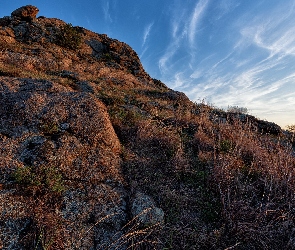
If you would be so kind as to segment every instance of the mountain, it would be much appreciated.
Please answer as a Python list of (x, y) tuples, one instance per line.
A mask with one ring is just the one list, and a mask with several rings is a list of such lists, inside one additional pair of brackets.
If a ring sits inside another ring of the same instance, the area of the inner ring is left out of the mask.
[(0, 241), (0, 249), (234, 249), (295, 249), (294, 217), (295, 161), (292, 146), (294, 135), (281, 129), (278, 125), (238, 112), (227, 112), (203, 103), (193, 103), (182, 93), (170, 89), (161, 81), (151, 78), (144, 69), (135, 51), (129, 46), (104, 34), (97, 34), (81, 27), (75, 27), (55, 18), (37, 17), (38, 7), (28, 5), (13, 11), (10, 16), (0, 18)]

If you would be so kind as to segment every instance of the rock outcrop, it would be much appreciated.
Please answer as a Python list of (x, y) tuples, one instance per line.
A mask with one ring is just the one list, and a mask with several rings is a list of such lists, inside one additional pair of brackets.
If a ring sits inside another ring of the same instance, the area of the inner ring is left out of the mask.
[[(136, 54), (128, 45), (82, 28), (73, 27), (58, 19), (36, 18), (38, 8), (28, 5), (13, 11), (10, 17), (0, 18), (0, 41), (2, 48), (0, 55), (0, 218), (0, 246), (4, 249), (32, 249), (46, 246), (52, 249), (126, 249), (129, 245), (126, 234), (128, 220), (132, 220), (132, 215), (127, 210), (128, 198), (125, 179), (122, 173), (121, 144), (113, 127), (107, 107), (99, 98), (101, 89), (98, 81), (110, 81), (128, 85), (145, 84), (153, 86), (154, 82), (144, 71)], [(75, 46), (68, 46), (67, 40), (59, 41), (73, 35), (80, 37)], [(75, 51), (79, 46), (79, 53)]]
[[(3, 49), (1, 52), (1, 62), (11, 65), (24, 64), (24, 70), (48, 73), (48, 68), (52, 72), (63, 70), (75, 71), (78, 76), (80, 74), (97, 77), (98, 70), (104, 66), (118, 70), (126, 71), (149, 84), (153, 84), (152, 80), (144, 70), (136, 53), (131, 47), (126, 44), (115, 39), (112, 39), (103, 34), (97, 34), (80, 27), (74, 27), (56, 18), (46, 18), (42, 17), (34, 18), (39, 9), (33, 6), (24, 6), (12, 12), (11, 17), (0, 18), (0, 23), (1, 27), (0, 32), (2, 44), (0, 44)], [(19, 51), (19, 44), (26, 45), (26, 50)], [(79, 49), (79, 53), (75, 53), (73, 49)], [(63, 50), (62, 48), (70, 48), (70, 50)], [(24, 22), (24, 20), (30, 20), (30, 22)]]
[(37, 7), (30, 5), (26, 5), (28, 6), (24, 6), (17, 9), (12, 12), (11, 15), (14, 18), (19, 18), (21, 20), (27, 21), (31, 21), (36, 18), (37, 13), (38, 15), (39, 9)]

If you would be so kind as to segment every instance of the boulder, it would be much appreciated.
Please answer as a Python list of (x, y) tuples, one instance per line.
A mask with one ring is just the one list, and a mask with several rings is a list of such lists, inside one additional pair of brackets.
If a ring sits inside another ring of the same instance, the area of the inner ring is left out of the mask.
[(31, 5), (27, 5), (22, 7), (21, 7), (13, 11), (11, 14), (12, 17), (20, 19), (25, 21), (29, 21), (35, 18), (36, 18), (36, 16), (39, 11), (40, 10), (36, 7)]
[[(74, 92), (67, 87), (51, 81), (32, 79), (19, 79), (0, 76), (0, 226), (0, 249), (40, 249), (31, 232), (35, 230), (40, 240), (48, 240), (42, 237), (42, 233), (38, 235), (38, 228), (55, 239), (53, 249), (94, 249), (94, 245), (101, 249), (106, 249), (110, 245), (117, 246), (114, 242), (117, 236), (122, 234), (121, 229), (125, 223), (125, 192), (122, 184), (123, 180), (121, 172), (121, 146), (113, 128), (106, 107), (90, 93)], [(36, 171), (41, 174), (42, 179), (36, 179)], [(53, 198), (60, 202), (51, 203)], [(58, 183), (54, 187), (49, 183)], [(37, 204), (39, 200), (42, 205)], [(59, 237), (61, 241), (55, 240)]]
[(155, 203), (151, 197), (142, 193), (138, 192), (137, 192), (134, 197), (133, 201), (132, 202), (131, 212), (133, 217), (141, 226), (146, 227), (164, 223), (164, 213), (162, 209), (157, 207)]

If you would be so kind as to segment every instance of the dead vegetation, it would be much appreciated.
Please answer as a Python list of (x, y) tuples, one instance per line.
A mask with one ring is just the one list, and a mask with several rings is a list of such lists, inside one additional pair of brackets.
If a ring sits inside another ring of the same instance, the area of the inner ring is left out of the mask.
[[(169, 249), (224, 249), (232, 247), (236, 249), (293, 249), (294, 239), (293, 231), (294, 223), (294, 183), (293, 179), (295, 163), (292, 142), (283, 131), (278, 135), (261, 132), (251, 121), (242, 120), (237, 116), (233, 118), (229, 112), (227, 120), (219, 119), (214, 108), (207, 105), (187, 103), (183, 100), (179, 101), (180, 105), (176, 108), (173, 100), (161, 98), (170, 90), (161, 92), (154, 90), (154, 92), (146, 91), (147, 95), (141, 95), (134, 93), (133, 99), (137, 100), (141, 99), (144, 103), (135, 103), (139, 117), (135, 119), (136, 115), (128, 116), (130, 110), (123, 108), (113, 116), (112, 122), (124, 148), (123, 160), (125, 174), (131, 190), (142, 189), (154, 198), (165, 211), (166, 221), (161, 239), (162, 247)], [(108, 105), (111, 111), (117, 102)], [(151, 109), (149, 103), (154, 103)], [(119, 116), (120, 111), (124, 113)]]

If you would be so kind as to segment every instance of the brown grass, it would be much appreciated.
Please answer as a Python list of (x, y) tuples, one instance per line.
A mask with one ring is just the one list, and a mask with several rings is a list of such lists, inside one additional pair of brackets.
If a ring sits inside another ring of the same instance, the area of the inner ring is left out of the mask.
[(166, 217), (165, 232), (161, 239), (166, 249), (220, 249), (279, 249), (283, 247), (292, 249), (292, 228), (294, 224), (294, 187), (295, 162), (290, 144), (286, 144), (286, 139), (284, 135), (275, 136), (259, 133), (254, 130), (252, 124), (243, 122), (237, 119), (226, 122), (217, 122), (212, 119), (212, 108), (205, 105), (197, 116), (190, 115), (189, 119), (183, 119), (183, 115), (175, 114), (175, 120), (169, 125), (160, 121), (146, 120), (137, 124), (137, 135), (128, 141), (128, 152), (125, 156), (125, 170), (132, 189), (141, 188), (154, 197), (165, 211)]

